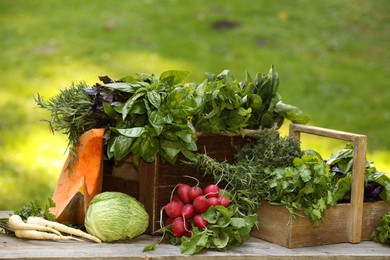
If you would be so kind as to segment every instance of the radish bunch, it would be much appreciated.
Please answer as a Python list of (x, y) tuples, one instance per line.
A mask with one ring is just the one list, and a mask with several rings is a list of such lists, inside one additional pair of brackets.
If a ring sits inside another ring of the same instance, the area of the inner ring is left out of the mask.
[(206, 212), (210, 206), (222, 205), (227, 208), (230, 204), (230, 200), (224, 195), (220, 195), (220, 188), (215, 184), (210, 184), (203, 189), (197, 185), (193, 186), (186, 184), (179, 184), (174, 188), (177, 189), (177, 193), (172, 195), (170, 202), (163, 207), (161, 211), (166, 213), (167, 218), (165, 221), (165, 226), (171, 225), (172, 234), (176, 237), (191, 236), (192, 232), (192, 227), (196, 227), (202, 229), (206, 228), (208, 222), (202, 217), (202, 213)]

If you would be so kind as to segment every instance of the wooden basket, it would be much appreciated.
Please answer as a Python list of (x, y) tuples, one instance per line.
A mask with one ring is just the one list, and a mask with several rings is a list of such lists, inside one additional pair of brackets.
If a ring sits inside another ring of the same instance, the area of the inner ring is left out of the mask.
[[(148, 234), (154, 234), (160, 227), (160, 210), (164, 205), (168, 203), (173, 189), (179, 183), (187, 183), (195, 185), (196, 181), (185, 176), (191, 176), (197, 178), (203, 186), (214, 182), (212, 176), (204, 176), (204, 172), (197, 169), (181, 163), (179, 158), (174, 165), (162, 162), (158, 156), (155, 161), (151, 163), (141, 161), (140, 165), (138, 169), (134, 168), (131, 162), (131, 156), (120, 162), (111, 169), (106, 169), (103, 178), (103, 191), (119, 191), (130, 195), (138, 199), (144, 206), (150, 217), (148, 230), (145, 232)], [(198, 138), (197, 145), (199, 153), (206, 153), (215, 160), (233, 162), (237, 148), (253, 141), (255, 136), (259, 131), (245, 130), (245, 137), (236, 134), (212, 135), (205, 135), (201, 133), (197, 133)]]
[(339, 243), (343, 242), (358, 243), (363, 240), (369, 240), (372, 232), (379, 225), (381, 216), (390, 211), (390, 204), (382, 201), (376, 202), (363, 203), (365, 174), (366, 157), (367, 137), (363, 135), (310, 126), (295, 124), (290, 124), (290, 135), (299, 138), (301, 133), (305, 133), (353, 142), (354, 144), (354, 156), (352, 172), (351, 200), (350, 203), (339, 204), (334, 208), (327, 209), (324, 220), (318, 227), (314, 227), (309, 218), (293, 219), (287, 209), (283, 206), (276, 206), (263, 202), (258, 211), (258, 217), (260, 224), (258, 229), (253, 230), (252, 235), (258, 238), (290, 248)]

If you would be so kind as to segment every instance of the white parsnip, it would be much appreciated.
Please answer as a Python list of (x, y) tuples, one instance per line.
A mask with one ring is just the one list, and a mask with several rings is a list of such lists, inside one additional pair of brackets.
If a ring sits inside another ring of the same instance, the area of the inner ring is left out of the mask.
[(33, 230), (22, 230), (18, 229), (14, 231), (16, 237), (26, 239), (46, 240), (53, 240), (57, 241), (64, 240), (72, 240), (83, 241), (83, 240), (76, 238), (72, 236), (66, 236), (58, 235), (41, 231)]
[(73, 228), (57, 222), (47, 220), (41, 217), (35, 217), (32, 216), (28, 217), (27, 222), (29, 224), (38, 225), (52, 228), (59, 231), (63, 233), (68, 233), (66, 234), (74, 235), (79, 237), (88, 239), (98, 243), (102, 243), (100, 239), (83, 231), (79, 229)]
[(53, 228), (47, 227), (43, 225), (29, 224), (24, 222), (22, 218), (18, 215), (11, 215), (8, 220), (8, 223), (11, 229), (15, 231), (20, 230), (32, 230), (50, 232), (56, 234), (57, 236), (61, 236), (61, 233)]

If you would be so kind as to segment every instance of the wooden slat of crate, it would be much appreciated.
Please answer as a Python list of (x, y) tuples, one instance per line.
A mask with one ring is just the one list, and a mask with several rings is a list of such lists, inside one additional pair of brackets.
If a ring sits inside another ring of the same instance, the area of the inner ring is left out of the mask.
[(375, 202), (365, 203), (363, 205), (363, 216), (362, 227), (361, 240), (364, 241), (371, 240), (371, 236), (373, 232), (380, 224), (381, 217), (385, 214), (389, 212), (390, 212), (390, 203), (388, 203), (384, 201), (379, 201)]
[(279, 206), (271, 205), (267, 202), (263, 202), (258, 210), (259, 220), (260, 222), (259, 229), (255, 229), (252, 233), (252, 235), (261, 239), (287, 247), (292, 248), (311, 246), (344, 242), (348, 240), (348, 234), (347, 230), (348, 224), (348, 219), (344, 216), (348, 216), (349, 212), (349, 205), (343, 205), (333, 208), (327, 210), (324, 223), (321, 223), (318, 227), (314, 228), (309, 218), (306, 217), (297, 219), (293, 219), (289, 211), (283, 206)]
[[(349, 238), (348, 231), (348, 218), (350, 207), (350, 203), (340, 204), (333, 208), (327, 209), (323, 222), (315, 228), (308, 217), (293, 219), (289, 211), (284, 206), (271, 205), (264, 201), (258, 211), (260, 223), (259, 229), (255, 229), (252, 234), (256, 237), (277, 244), (290, 248), (296, 248), (310, 246), (315, 246), (347, 242)], [(368, 202), (363, 204), (363, 227), (361, 240), (369, 240), (372, 233), (379, 224), (382, 215), (390, 211), (390, 204), (382, 201), (377, 202)], [(300, 212), (301, 216), (305, 213)]]

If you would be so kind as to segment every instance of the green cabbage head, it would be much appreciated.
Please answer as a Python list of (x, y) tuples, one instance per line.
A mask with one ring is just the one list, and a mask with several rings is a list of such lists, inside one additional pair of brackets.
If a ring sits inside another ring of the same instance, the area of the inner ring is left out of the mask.
[(111, 242), (126, 239), (131, 239), (145, 232), (148, 226), (149, 220), (149, 216), (140, 202), (134, 198), (126, 194), (119, 192), (104, 192), (95, 196), (92, 200), (87, 211), (84, 224), (87, 232), (106, 242)]

